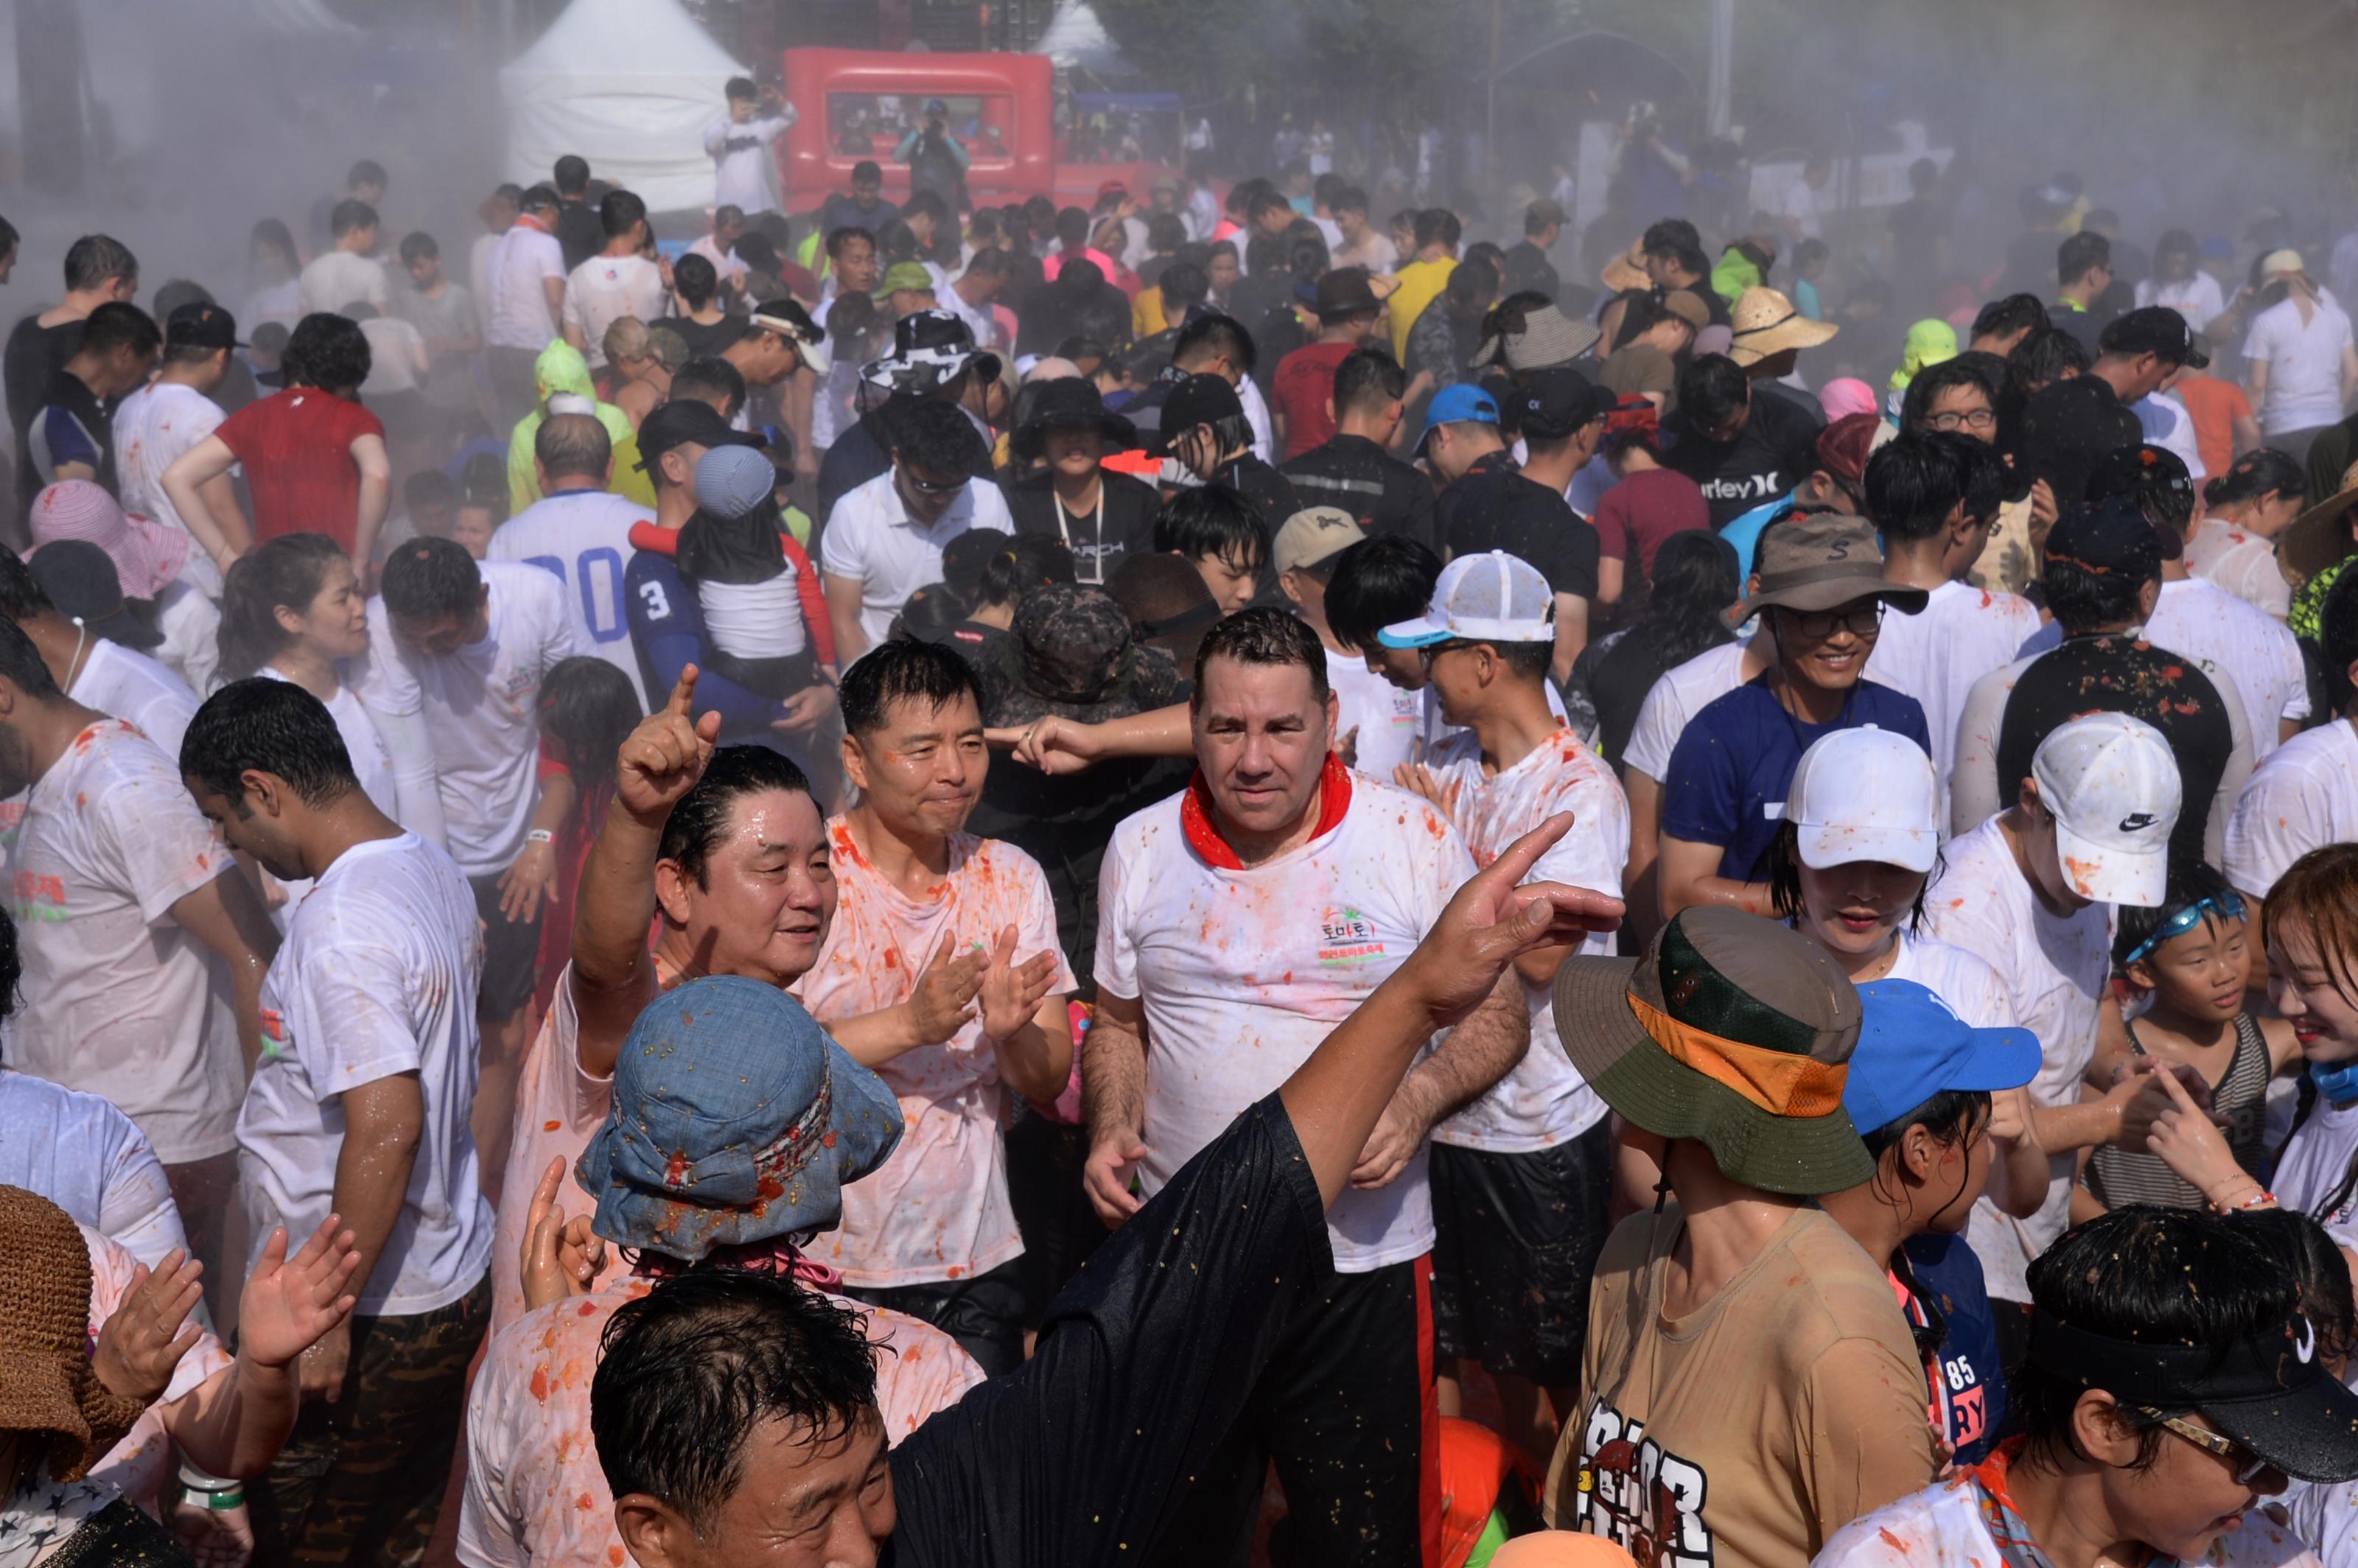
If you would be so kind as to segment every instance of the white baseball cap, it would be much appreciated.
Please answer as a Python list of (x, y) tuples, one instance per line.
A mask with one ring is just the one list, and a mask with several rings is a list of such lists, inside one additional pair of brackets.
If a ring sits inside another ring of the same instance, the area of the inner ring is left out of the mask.
[(1870, 727), (1833, 730), (1811, 745), (1797, 762), (1787, 794), (1786, 817), (1796, 828), (1801, 863), (1815, 871), (1859, 861), (1877, 861), (1928, 874), (1935, 863), (1940, 843), (1940, 791), (1933, 762), (1920, 745), (1902, 734)]
[(2126, 714), (2099, 711), (2071, 721), (2051, 731), (2034, 754), (2032, 772), (2040, 800), (2056, 818), (2059, 860), (2072, 891), (2094, 902), (2151, 908), (2163, 903), (2167, 883), (2169, 839), (2182, 806), (2182, 785), (2176, 760), (2158, 730)]
[(1379, 643), (1391, 648), (1417, 648), (1460, 639), (1503, 643), (1552, 643), (1555, 637), (1553, 592), (1544, 576), (1533, 566), (1504, 551), (1491, 551), (1456, 557), (1441, 571), (1426, 614), (1420, 619), (1390, 624), (1379, 631)]

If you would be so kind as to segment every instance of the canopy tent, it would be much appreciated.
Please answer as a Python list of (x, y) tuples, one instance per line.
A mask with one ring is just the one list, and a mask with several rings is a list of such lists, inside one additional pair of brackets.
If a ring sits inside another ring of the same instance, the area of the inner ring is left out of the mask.
[(1081, 70), (1100, 77), (1131, 77), (1138, 73), (1109, 38), (1088, 0), (1063, 0), (1032, 52), (1048, 56), (1061, 70)]
[(534, 45), (500, 73), (508, 111), (507, 165), (511, 177), (524, 183), (546, 179), (557, 158), (573, 153), (587, 159), (596, 178), (634, 191), (654, 212), (704, 208), (714, 199), (714, 165), (702, 147), (707, 124), (726, 113), (723, 90), (729, 78), (749, 73), (704, 31), (677, 0), (574, 0)]

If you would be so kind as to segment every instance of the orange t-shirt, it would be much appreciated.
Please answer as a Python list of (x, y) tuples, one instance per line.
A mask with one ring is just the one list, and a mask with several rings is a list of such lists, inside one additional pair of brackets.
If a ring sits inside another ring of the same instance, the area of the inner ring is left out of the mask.
[(2195, 425), (2198, 449), (2208, 477), (2215, 477), (2224, 472), (2234, 459), (2233, 427), (2234, 420), (2253, 418), (2253, 411), (2240, 385), (2212, 374), (2185, 376), (2171, 390), (2187, 409)]

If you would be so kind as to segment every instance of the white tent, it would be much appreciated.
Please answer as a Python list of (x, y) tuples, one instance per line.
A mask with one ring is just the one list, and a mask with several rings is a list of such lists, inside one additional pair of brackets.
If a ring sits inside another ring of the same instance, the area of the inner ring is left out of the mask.
[(714, 193), (714, 164), (702, 149), (707, 124), (727, 112), (722, 89), (730, 77), (748, 73), (702, 29), (677, 0), (574, 0), (544, 35), (500, 75), (508, 111), (507, 163), (511, 177), (524, 183), (546, 179), (557, 158), (573, 153), (587, 159), (595, 177), (638, 193), (654, 212), (708, 207)]
[(1131, 76), (1136, 70), (1114, 45), (1088, 0), (1062, 0), (1047, 28), (1041, 35), (1033, 52), (1048, 56), (1061, 69), (1081, 68), (1099, 76)]

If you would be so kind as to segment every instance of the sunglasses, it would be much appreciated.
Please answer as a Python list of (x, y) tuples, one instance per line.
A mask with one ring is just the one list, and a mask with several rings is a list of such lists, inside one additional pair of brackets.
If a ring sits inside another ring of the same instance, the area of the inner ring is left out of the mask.
[(946, 481), (927, 481), (919, 477), (913, 471), (903, 469), (902, 477), (909, 486), (919, 494), (930, 497), (954, 494), (966, 489), (970, 481), (966, 478)]
[(1798, 633), (1803, 638), (1812, 640), (1830, 638), (1841, 628), (1861, 637), (1878, 634), (1885, 607), (1882, 601), (1877, 600), (1868, 606), (1825, 611), (1800, 611), (1788, 609), (1783, 611)]
[(2214, 897), (2208, 896), (2181, 907), (2167, 917), (2156, 930), (2129, 952), (2122, 961), (2123, 968), (2142, 959), (2165, 943), (2195, 930), (2210, 916), (2241, 921), (2245, 915), (2245, 904), (2240, 896), (2231, 890)]
[(2271, 1467), (2270, 1463), (2225, 1435), (2196, 1425), (2180, 1418), (2165, 1415), (2152, 1409), (2140, 1407), (2140, 1413), (2153, 1420), (2157, 1424), (2196, 1447), (2229, 1462), (2235, 1485), (2250, 1487)]

